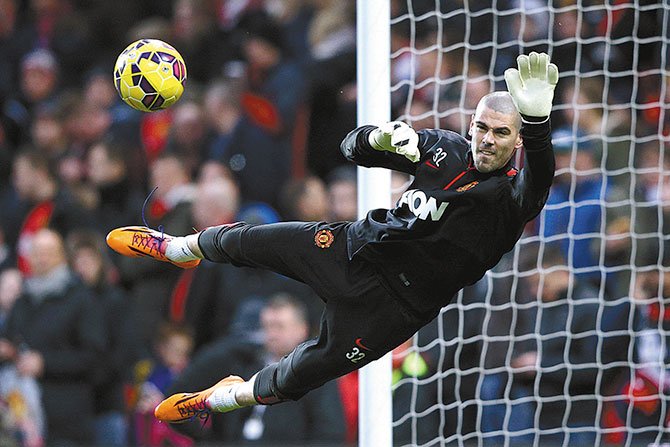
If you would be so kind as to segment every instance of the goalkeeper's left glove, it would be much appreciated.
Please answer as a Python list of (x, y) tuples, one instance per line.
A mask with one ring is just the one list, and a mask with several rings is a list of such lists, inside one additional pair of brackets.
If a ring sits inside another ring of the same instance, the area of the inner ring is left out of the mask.
[(549, 56), (545, 53), (531, 52), (528, 56), (520, 55), (517, 59), (518, 70), (513, 68), (507, 69), (504, 74), (506, 84), (518, 110), (524, 116), (537, 118), (548, 117), (551, 111), (555, 87), (559, 77), (558, 69), (555, 64), (550, 63)]
[(403, 122), (397, 121), (393, 121), (383, 124), (371, 132), (368, 139), (370, 144), (374, 149), (393, 152), (404, 156), (414, 163), (418, 162), (421, 155), (418, 146), (418, 134), (410, 126)]

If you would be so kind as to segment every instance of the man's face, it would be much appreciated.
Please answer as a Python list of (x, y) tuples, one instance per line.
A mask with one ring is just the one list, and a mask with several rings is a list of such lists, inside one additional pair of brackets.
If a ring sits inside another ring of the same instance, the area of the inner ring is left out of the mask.
[(265, 347), (267, 351), (275, 357), (279, 358), (289, 353), (300, 343), (306, 340), (309, 334), (307, 324), (298, 317), (295, 310), (288, 306), (283, 306), (276, 308), (265, 308), (261, 313), (261, 323), (265, 336)]
[(516, 149), (522, 147), (522, 141), (518, 127), (515, 123), (517, 119), (515, 115), (501, 113), (484, 106), (478, 108), (471, 120), (469, 133), (472, 138), (471, 143), (471, 149), (476, 169), (481, 172), (487, 173), (501, 168), (509, 161)]
[(28, 160), (22, 157), (17, 157), (14, 162), (13, 166), (12, 179), (13, 185), (20, 198), (25, 199), (30, 199), (35, 189), (36, 170), (33, 168)]
[(159, 344), (158, 349), (159, 354), (163, 362), (168, 368), (174, 372), (181, 372), (188, 365), (193, 347), (193, 343), (189, 336), (179, 334), (172, 334), (170, 337), (164, 340)]
[(38, 277), (43, 276), (51, 272), (56, 268), (62, 265), (66, 264), (66, 259), (63, 244), (58, 234), (50, 230), (40, 230), (34, 237), (31, 243), (28, 259), (33, 275)]

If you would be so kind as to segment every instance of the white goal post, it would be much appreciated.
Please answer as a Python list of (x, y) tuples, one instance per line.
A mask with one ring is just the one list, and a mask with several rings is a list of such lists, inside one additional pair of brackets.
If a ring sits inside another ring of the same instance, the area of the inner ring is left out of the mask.
[[(358, 125), (375, 123), (380, 124), (390, 120), (390, 0), (357, 0), (357, 98), (357, 119)], [(391, 364), (390, 353), (359, 370), (359, 447), (390, 447), (392, 443), (391, 374)], [(389, 207), (391, 199), (391, 177), (389, 171), (381, 168), (366, 168), (358, 167), (358, 213), (360, 218), (364, 217), (370, 209)]]

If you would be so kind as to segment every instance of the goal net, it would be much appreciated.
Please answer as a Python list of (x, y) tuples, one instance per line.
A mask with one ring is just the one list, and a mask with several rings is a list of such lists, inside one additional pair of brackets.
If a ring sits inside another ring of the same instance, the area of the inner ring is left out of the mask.
[(502, 0), (480, 1), (400, 0), (391, 2), (391, 89), (392, 115), (418, 128), (439, 126), (465, 134), (477, 100), (488, 92), (505, 89), (503, 73), (522, 52), (543, 51), (549, 54), (561, 73), (552, 115), (557, 171), (547, 207), (527, 228), (518, 245), (478, 283), (461, 292), (432, 325), (419, 332), (410, 344), (395, 351), (393, 363), (393, 432), (396, 445), (645, 445), (670, 441), (667, 369), (670, 283), (668, 274), (670, 214), (670, 157), (666, 150), (670, 125), (666, 110), (670, 97), (668, 77), (668, 29), (670, 1), (620, 0)]

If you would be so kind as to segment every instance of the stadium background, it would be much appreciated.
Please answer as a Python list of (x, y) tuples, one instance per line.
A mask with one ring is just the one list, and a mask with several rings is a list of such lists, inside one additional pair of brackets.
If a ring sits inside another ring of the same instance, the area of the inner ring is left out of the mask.
[[(87, 282), (88, 299), (105, 314), (86, 316), (106, 329), (88, 371), (62, 377), (90, 407), (58, 408), (69, 422), (51, 430), (45, 439), (90, 444), (94, 420), (128, 434), (124, 443), (188, 445), (190, 441), (153, 423), (139, 405), (149, 382), (169, 390), (168, 380), (181, 380), (157, 360), (156, 334), (180, 334), (191, 340), (190, 362), (225, 358), (222, 369), (210, 362), (210, 375), (221, 377), (233, 365), (252, 370), (264, 349), (258, 337), (258, 312), (270, 296), (282, 291), (307, 304), (310, 321), (316, 322), (319, 308), (309, 291), (271, 275), (210, 265), (191, 273), (141, 260), (116, 259), (102, 244), (105, 232), (117, 226), (141, 223), (142, 218), (177, 235), (224, 221), (326, 220), (355, 218), (355, 173), (339, 154), (339, 141), (356, 124), (355, 1), (198, 0), (150, 1), (0, 0), (0, 222), (1, 226), (0, 333), (11, 301), (20, 295), (19, 284), (32, 287), (30, 242), (45, 224), (64, 237), (70, 267)], [(666, 226), (668, 178), (666, 98), (668, 2), (636, 1), (562, 1), (504, 0), (494, 2), (392, 1), (392, 114), (418, 128), (440, 126), (464, 133), (476, 102), (486, 92), (503, 88), (502, 73), (520, 52), (548, 51), (562, 72), (553, 115), (558, 172), (549, 205), (512, 253), (482, 281), (466, 291), (394, 359), (394, 434), (398, 444), (444, 445), (593, 444), (635, 445), (666, 440)], [(352, 375), (334, 385), (337, 404), (274, 407), (265, 414), (245, 414), (227, 423), (218, 418), (196, 433), (208, 442), (242, 442), (250, 423), (275, 420), (274, 443), (355, 442), (355, 379)], [(176, 47), (187, 61), (188, 79), (183, 99), (168, 111), (141, 115), (120, 102), (113, 88), (111, 69), (118, 54), (128, 43), (143, 37), (161, 38)], [(43, 422), (38, 413), (17, 412), (10, 376), (1, 376), (2, 439), (10, 443), (17, 433), (30, 443)], [(294, 422), (317, 420), (315, 415), (333, 409), (326, 425)], [(34, 346), (12, 339), (25, 350), (46, 353), (50, 345)], [(399, 194), (408, 179), (394, 175), (394, 194)], [(60, 420), (48, 407), (46, 420)], [(142, 213), (143, 200), (158, 185)], [(218, 339), (216, 356), (207, 343)], [(113, 436), (98, 440), (111, 446)], [(84, 349), (76, 339), (71, 348)]]

